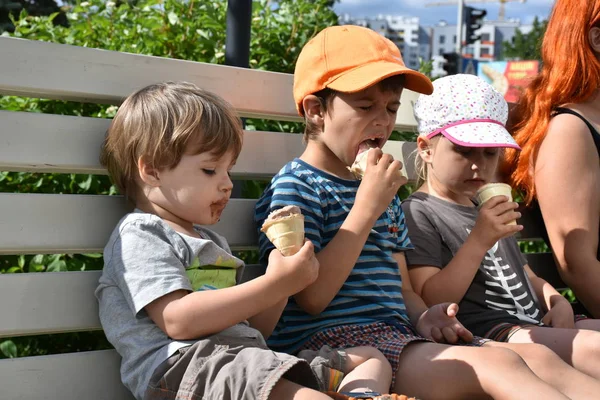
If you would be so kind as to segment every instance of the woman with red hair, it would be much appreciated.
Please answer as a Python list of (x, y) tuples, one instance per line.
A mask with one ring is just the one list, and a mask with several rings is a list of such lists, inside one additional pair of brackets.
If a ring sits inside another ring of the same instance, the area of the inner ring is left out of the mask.
[(600, 318), (600, 258), (599, 239), (600, 215), (600, 0), (557, 0), (552, 11), (542, 45), (543, 69), (527, 88), (522, 98), (515, 108), (511, 121), (515, 139), (523, 151), (507, 151), (505, 171), (511, 184), (525, 193), (527, 205), (538, 203), (547, 229), (549, 239), (562, 278), (574, 291), (577, 297), (595, 318)]

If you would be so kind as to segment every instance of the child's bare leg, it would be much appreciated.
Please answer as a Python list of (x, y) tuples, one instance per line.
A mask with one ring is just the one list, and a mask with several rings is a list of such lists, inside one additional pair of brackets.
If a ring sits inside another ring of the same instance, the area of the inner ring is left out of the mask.
[(331, 400), (330, 397), (322, 393), (297, 384), (285, 379), (281, 379), (273, 388), (269, 396), (269, 400)]
[(509, 340), (510, 343), (539, 343), (545, 345), (554, 351), (558, 356), (578, 370), (595, 378), (600, 380), (600, 332), (588, 330), (555, 328), (545, 327), (528, 327), (519, 330), (512, 335)]
[(504, 343), (495, 342), (490, 342), (485, 345), (509, 348), (520, 355), (535, 374), (565, 395), (574, 400), (579, 399), (590, 399), (596, 397), (600, 390), (600, 381), (593, 378), (577, 370), (569, 365), (564, 361), (553, 351), (546, 346), (538, 344)]
[(524, 399), (531, 398), (560, 399), (564, 400), (568, 398), (534, 374), (519, 355), (506, 348), (453, 346), (422, 342), (409, 344), (402, 352), (396, 377), (395, 391), (420, 398), (441, 400), (446, 399)]
[(574, 326), (578, 329), (583, 329), (596, 331), (600, 331), (600, 319), (585, 319), (576, 322)]
[(345, 349), (347, 356), (344, 374), (346, 374), (340, 385), (339, 391), (361, 391), (370, 390), (381, 393), (388, 393), (391, 384), (392, 374), (392, 369), (390, 364), (385, 357), (380, 351), (372, 347), (362, 346)]

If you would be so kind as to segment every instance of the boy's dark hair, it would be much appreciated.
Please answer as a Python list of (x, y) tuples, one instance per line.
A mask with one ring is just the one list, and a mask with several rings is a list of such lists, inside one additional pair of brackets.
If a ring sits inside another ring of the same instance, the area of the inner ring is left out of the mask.
[[(383, 92), (394, 91), (394, 92), (403, 89), (405, 81), (405, 75), (394, 75), (381, 81), (376, 84)], [(314, 94), (319, 100), (321, 104), (321, 109), (323, 113), (327, 112), (334, 98), (339, 92), (328, 88), (326, 88)], [(321, 128), (312, 123), (305, 117), (305, 130), (303, 140), (307, 142), (317, 137), (321, 131)]]
[(108, 130), (101, 150), (100, 163), (107, 168), (113, 182), (125, 196), (135, 201), (137, 189), (138, 161), (141, 157), (155, 169), (171, 169), (177, 166), (184, 154), (195, 154), (209, 152), (219, 157), (231, 150), (236, 159), (242, 149), (243, 133), (241, 121), (232, 106), (219, 96), (186, 82), (166, 82), (148, 86), (130, 95), (121, 105)]

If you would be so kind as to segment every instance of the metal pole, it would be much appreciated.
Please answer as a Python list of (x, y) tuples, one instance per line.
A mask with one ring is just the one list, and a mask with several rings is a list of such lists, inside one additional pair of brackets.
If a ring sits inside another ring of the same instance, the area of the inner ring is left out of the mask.
[[(252, 17), (252, 0), (228, 0), (227, 5), (226, 34), (225, 64), (238, 67), (249, 68), (250, 52), (251, 19)], [(231, 196), (233, 198), (242, 198), (243, 181), (235, 180)], [(246, 121), (242, 118), (242, 125)]]
[(225, 60), (226, 65), (249, 68), (250, 48), (251, 20), (252, 12), (252, 0), (228, 0), (227, 5), (226, 37)]
[(464, 0), (458, 0), (457, 26), (457, 40), (455, 46), (455, 50), (460, 56), (462, 53), (462, 39), (463, 23), (464, 15), (463, 17), (464, 5)]

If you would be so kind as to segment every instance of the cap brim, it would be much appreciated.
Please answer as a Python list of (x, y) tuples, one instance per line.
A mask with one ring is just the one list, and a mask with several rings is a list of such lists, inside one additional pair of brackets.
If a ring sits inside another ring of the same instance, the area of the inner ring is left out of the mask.
[(392, 76), (399, 75), (404, 75), (406, 80), (403, 86), (407, 89), (420, 93), (427, 94), (433, 93), (433, 85), (430, 79), (422, 73), (389, 61), (381, 61), (373, 63), (365, 64), (348, 71), (330, 82), (326, 83), (326, 87), (340, 92), (349, 93), (357, 92), (365, 89), (380, 81)]
[(507, 147), (522, 150), (507, 130), (501, 125), (497, 123), (485, 122), (471, 122), (444, 128), (426, 136), (429, 138), (433, 135), (440, 133), (454, 143), (461, 146), (468, 147)]

